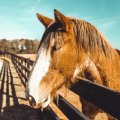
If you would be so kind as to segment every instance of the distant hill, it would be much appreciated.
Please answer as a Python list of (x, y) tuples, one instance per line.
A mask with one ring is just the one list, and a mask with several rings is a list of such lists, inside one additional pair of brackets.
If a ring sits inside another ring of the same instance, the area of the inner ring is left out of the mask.
[(19, 54), (23, 53), (21, 54), (33, 54), (37, 52), (38, 47), (40, 43), (40, 41), (36, 40), (22, 39), (11, 40), (1, 39), (0, 42), (0, 50), (9, 52)]

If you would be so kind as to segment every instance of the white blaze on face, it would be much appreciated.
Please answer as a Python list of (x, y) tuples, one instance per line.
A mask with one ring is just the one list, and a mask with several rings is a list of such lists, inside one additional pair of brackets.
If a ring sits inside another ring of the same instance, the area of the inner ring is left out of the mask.
[(39, 55), (35, 64), (31, 75), (29, 81), (29, 95), (31, 95), (35, 100), (37, 105), (39, 103), (40, 95), (42, 91), (40, 91), (40, 83), (42, 79), (46, 74), (49, 68), (51, 59), (50, 52), (49, 50), (46, 54), (46, 49), (42, 48), (41, 47)]

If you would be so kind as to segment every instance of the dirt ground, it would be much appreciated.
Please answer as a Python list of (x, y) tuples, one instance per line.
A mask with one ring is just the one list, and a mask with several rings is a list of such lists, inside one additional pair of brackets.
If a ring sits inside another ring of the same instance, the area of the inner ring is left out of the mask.
[[(30, 107), (29, 103), (26, 98), (25, 95), (25, 88), (22, 83), (23, 83), (19, 77), (15, 69), (13, 64), (10, 62), (5, 61), (5, 64), (0, 75), (0, 120), (41, 120), (43, 119), (43, 115), (41, 113), (39, 109), (34, 109), (31, 107)], [(73, 93), (74, 92), (68, 91), (67, 93), (63, 91), (66, 91), (64, 87), (63, 88), (63, 89), (58, 92), (62, 95), (71, 103), (78, 109), (81, 111), (82, 111), (82, 106), (80, 102), (80, 97)], [(56, 107), (56, 105), (51, 102), (50, 106), (52, 109), (57, 115), (61, 120), (68, 120), (66, 116)], [(34, 54), (21, 54), (23, 55), (18, 55), (20, 56), (31, 59), (31, 60), (35, 60), (36, 59), (36, 55)], [(107, 120), (106, 114), (102, 113), (99, 113), (97, 118), (94, 120)]]
[[(0, 75), (0, 120), (40, 120), (40, 115), (38, 111), (34, 109), (29, 106), (29, 102), (26, 100), (25, 95), (25, 89), (22, 84), (20, 79), (19, 78), (18, 74), (17, 74), (15, 69), (13, 65), (14, 64), (9, 63), (6, 61), (3, 63), (5, 64)], [(42, 120), (42, 116), (41, 119)]]
[[(82, 111), (82, 107), (80, 101), (79, 103), (80, 99), (79, 96), (73, 93), (72, 91), (68, 90), (67, 89), (67, 93), (65, 92), (66, 90), (64, 87), (58, 92), (63, 96), (70, 102), (78, 109), (81, 111)], [(66, 116), (64, 115), (63, 114), (56, 106), (55, 104), (51, 103), (50, 105), (51, 107), (55, 112), (61, 119), (67, 120)], [(30, 58), (29, 59), (34, 61), (36, 58), (36, 54), (18, 54), (18, 55), (26, 58)]]
[[(43, 120), (44, 117), (40, 110), (41, 109), (34, 109), (31, 107), (30, 106), (28, 101), (25, 96), (25, 88), (23, 84), (23, 82), (19, 77), (16, 70), (15, 70), (14, 66), (11, 61), (6, 61), (5, 59), (4, 64), (4, 65), (0, 74), (0, 120)], [(61, 119), (67, 120), (67, 119), (59, 109), (52, 103), (50, 105), (52, 108)], [(25, 57), (27, 58), (31, 56), (32, 55), (29, 55)], [(33, 61), (35, 58), (35, 57), (31, 57)], [(33, 56), (35, 56), (34, 54)]]

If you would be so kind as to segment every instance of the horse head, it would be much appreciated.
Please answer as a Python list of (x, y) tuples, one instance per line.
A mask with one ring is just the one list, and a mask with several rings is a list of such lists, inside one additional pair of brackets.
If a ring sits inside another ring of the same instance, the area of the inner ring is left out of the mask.
[(53, 20), (42, 15), (38, 14), (37, 15), (38, 19), (42, 22), (46, 29), (41, 41), (37, 55), (37, 58), (35, 62), (27, 84), (26, 91), (26, 95), (29, 99), (33, 106), (44, 107), (46, 107), (50, 102), (50, 98), (54, 96), (55, 91), (61, 87), (66, 81), (67, 80), (68, 81), (73, 78), (74, 71), (77, 64), (77, 53), (78, 55), (77, 48), (77, 43), (75, 39), (74, 25), (71, 19), (63, 15), (63, 14), (56, 10), (54, 10), (55, 20)]

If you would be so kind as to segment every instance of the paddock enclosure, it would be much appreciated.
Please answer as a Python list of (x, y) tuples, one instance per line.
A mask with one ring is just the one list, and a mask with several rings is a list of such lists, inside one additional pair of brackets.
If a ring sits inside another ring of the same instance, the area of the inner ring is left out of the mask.
[[(61, 120), (60, 116), (58, 116), (55, 110), (55, 109), (50, 106), (43, 110), (38, 109), (34, 109), (30, 107), (28, 102), (26, 98), (25, 97), (25, 88), (27, 80), (31, 70), (34, 63), (35, 62), (31, 60), (17, 55), (6, 52), (0, 51), (0, 57), (3, 61), (3, 65), (0, 72), (0, 112), (1, 112), (0, 116), (0, 120), (51, 120)], [(76, 79), (81, 79), (80, 81), (71, 86), (70, 90), (72, 91), (86, 100), (92, 103), (115, 118), (119, 120), (120, 118), (120, 92), (113, 91), (106, 87), (102, 86), (101, 86), (90, 81), (82, 78), (77, 77)], [(54, 99), (54, 105), (61, 113), (65, 115), (66, 119), (73, 120), (89, 120), (89, 118), (88, 118), (75, 107), (66, 99), (60, 95), (58, 100)]]

